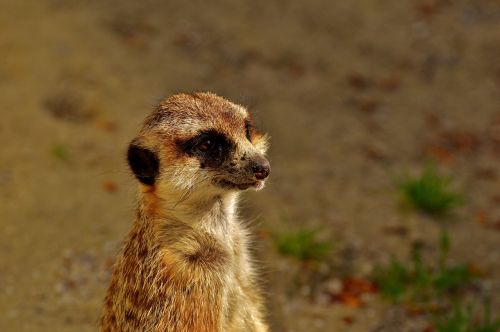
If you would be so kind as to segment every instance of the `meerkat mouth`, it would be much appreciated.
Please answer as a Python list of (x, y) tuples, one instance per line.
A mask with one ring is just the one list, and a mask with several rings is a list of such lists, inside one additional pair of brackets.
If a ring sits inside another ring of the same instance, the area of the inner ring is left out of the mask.
[(239, 183), (235, 182), (225, 179), (221, 179), (216, 182), (216, 183), (220, 186), (224, 188), (233, 189), (245, 190), (250, 188), (252, 187), (258, 190), (262, 189), (264, 186), (264, 181), (259, 181), (243, 182)]

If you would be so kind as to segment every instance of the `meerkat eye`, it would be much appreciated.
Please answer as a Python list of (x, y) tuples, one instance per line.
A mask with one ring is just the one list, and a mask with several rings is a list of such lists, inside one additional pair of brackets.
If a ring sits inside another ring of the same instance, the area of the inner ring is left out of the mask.
[(186, 141), (179, 141), (178, 143), (181, 149), (186, 153), (192, 156), (202, 156), (208, 158), (216, 159), (221, 157), (224, 153), (224, 151), (229, 151), (232, 145), (228, 138), (225, 135), (214, 130), (208, 130), (197, 135)]
[(206, 152), (210, 150), (213, 146), (214, 144), (213, 140), (209, 139), (206, 139), (198, 145), (197, 149), (203, 152)]

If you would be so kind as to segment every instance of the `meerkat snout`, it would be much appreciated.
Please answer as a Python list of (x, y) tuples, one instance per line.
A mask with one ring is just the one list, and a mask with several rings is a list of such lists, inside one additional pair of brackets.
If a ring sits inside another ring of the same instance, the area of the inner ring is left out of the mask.
[(236, 188), (240, 190), (251, 188), (258, 190), (262, 189), (264, 187), (265, 179), (269, 176), (270, 170), (270, 163), (262, 154), (257, 151), (252, 154), (252, 157), (247, 157), (247, 153), (243, 154), (239, 159), (240, 162), (229, 162), (229, 168), (225, 170), (227, 173), (220, 177), (216, 177), (214, 180), (215, 185), (223, 188), (230, 189)]
[(270, 170), (270, 166), (269, 161), (265, 158), (261, 156), (257, 156), (254, 160), (251, 161), (251, 168), (254, 175), (257, 180), (263, 180), (269, 176)]

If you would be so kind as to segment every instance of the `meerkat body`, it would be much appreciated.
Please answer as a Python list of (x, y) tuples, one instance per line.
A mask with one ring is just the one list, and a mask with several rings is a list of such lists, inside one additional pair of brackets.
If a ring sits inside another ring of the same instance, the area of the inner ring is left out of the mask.
[(132, 141), (128, 151), (128, 162), (140, 184), (139, 201), (136, 220), (115, 265), (105, 302), (100, 331), (170, 331), (175, 332), (200, 331), (267, 331), (263, 313), (263, 303), (256, 284), (256, 278), (248, 250), (249, 235), (237, 218), (236, 206), (239, 192), (248, 188), (261, 189), (269, 172), (269, 164), (264, 157), (267, 146), (266, 139), (253, 129), (249, 115), (244, 108), (210, 93), (197, 93), (192, 95), (182, 94), (167, 98), (146, 121), (137, 138)]

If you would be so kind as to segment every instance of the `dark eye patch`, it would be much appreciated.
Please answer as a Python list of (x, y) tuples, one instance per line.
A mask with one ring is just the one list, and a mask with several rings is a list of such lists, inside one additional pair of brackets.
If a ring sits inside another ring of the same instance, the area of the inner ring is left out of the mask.
[(180, 142), (180, 146), (184, 153), (198, 158), (200, 162), (201, 167), (218, 167), (228, 158), (234, 147), (231, 141), (223, 134), (214, 130), (209, 130), (201, 133), (186, 141)]

